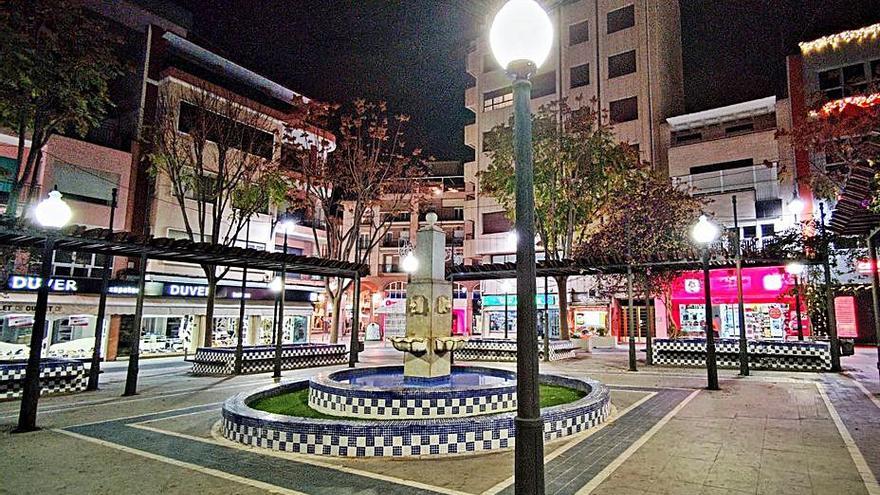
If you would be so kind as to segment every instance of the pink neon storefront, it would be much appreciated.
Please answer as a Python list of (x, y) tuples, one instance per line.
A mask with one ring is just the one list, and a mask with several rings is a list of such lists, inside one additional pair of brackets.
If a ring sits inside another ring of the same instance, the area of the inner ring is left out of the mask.
[[(794, 277), (786, 273), (783, 266), (776, 267), (744, 268), (742, 274), (746, 334), (748, 339), (797, 339), (797, 322), (793, 289), (795, 285)], [(702, 272), (686, 272), (673, 283), (670, 312), (656, 312), (665, 316), (658, 318), (658, 337), (668, 330), (669, 324), (665, 321), (667, 314), (676, 326), (681, 329), (683, 337), (705, 337), (705, 300)], [(712, 309), (714, 325), (721, 338), (737, 338), (739, 334), (736, 274), (735, 269), (719, 269), (710, 271)], [(810, 334), (805, 301), (800, 300), (803, 332), (806, 337)], [(654, 302), (662, 307), (664, 301), (658, 300)]]

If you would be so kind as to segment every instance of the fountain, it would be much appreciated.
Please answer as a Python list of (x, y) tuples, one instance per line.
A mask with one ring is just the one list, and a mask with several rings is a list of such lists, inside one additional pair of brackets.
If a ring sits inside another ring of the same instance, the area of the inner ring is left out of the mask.
[[(348, 369), (317, 375), (309, 380), (271, 385), (255, 391), (245, 392), (227, 400), (222, 411), (221, 433), (229, 440), (254, 446), (307, 454), (355, 457), (387, 456), (400, 457), (473, 453), (510, 448), (515, 440), (516, 376), (508, 370), (467, 366), (452, 366), (452, 354), (465, 346), (466, 339), (452, 335), (452, 286), (445, 278), (445, 234), (436, 224), (437, 214), (428, 213), (425, 226), (417, 233), (416, 257), (420, 262), (407, 286), (405, 336), (389, 338), (394, 348), (404, 353), (403, 365)], [(542, 408), (545, 441), (569, 436), (595, 426), (605, 420), (610, 410), (608, 389), (597, 381), (540, 375), (541, 384), (570, 389), (575, 398), (570, 402)], [(265, 412), (252, 406), (285, 394), (298, 394), (301, 401), (307, 394), (308, 415), (294, 415)]]

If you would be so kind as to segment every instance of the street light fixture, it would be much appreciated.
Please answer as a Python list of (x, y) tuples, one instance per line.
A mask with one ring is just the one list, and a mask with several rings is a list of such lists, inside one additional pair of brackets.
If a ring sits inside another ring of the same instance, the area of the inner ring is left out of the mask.
[(271, 280), (269, 284), (269, 288), (272, 292), (277, 294), (281, 292), (283, 287), (283, 283), (280, 276), (276, 276)]
[(56, 190), (50, 192), (47, 199), (40, 202), (34, 210), (34, 216), (40, 225), (48, 229), (42, 252), (41, 281), (37, 294), (30, 344), (29, 355), (26, 367), (18, 424), (14, 432), (28, 432), (36, 429), (36, 420), (40, 388), (39, 377), (42, 346), (46, 323), (46, 317), (48, 305), (49, 283), (52, 273), (52, 265), (55, 241), (53, 230), (63, 227), (70, 221), (72, 214), (70, 207), (63, 201), (61, 193)]
[(719, 228), (713, 223), (709, 221), (705, 215), (701, 215), (698, 222), (693, 228), (691, 233), (694, 240), (702, 246), (702, 260), (704, 279), (705, 307), (706, 360), (709, 390), (719, 390), (716, 359), (710, 286), (709, 259), (709, 245), (716, 240), (719, 234)]
[(792, 262), (787, 264), (785, 268), (786, 272), (794, 277), (795, 285), (795, 301), (797, 324), (797, 333), (799, 342), (804, 340), (801, 310), (800, 278), (805, 269), (804, 265), (798, 262)]
[(419, 265), (419, 261), (417, 257), (411, 252), (404, 256), (401, 262), (401, 267), (403, 271), (410, 275), (414, 273), (418, 269)]
[(536, 274), (534, 240), (535, 234), (535, 214), (531, 111), (531, 83), (529, 79), (547, 58), (553, 43), (553, 26), (548, 15), (535, 0), (509, 0), (496, 14), (491, 26), (489, 36), (490, 45), (495, 58), (513, 80), (515, 172), (516, 178), (516, 231), (518, 235), (516, 254), (517, 288), (517, 402), (515, 457), (515, 494), (544, 495), (543, 421), (540, 416), (538, 392), (538, 357), (536, 319)]

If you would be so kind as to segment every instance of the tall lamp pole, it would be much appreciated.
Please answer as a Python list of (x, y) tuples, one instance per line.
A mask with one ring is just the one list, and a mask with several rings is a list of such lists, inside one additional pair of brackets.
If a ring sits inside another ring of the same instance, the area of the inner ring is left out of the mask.
[(739, 345), (740, 375), (749, 377), (750, 373), (748, 359), (747, 336), (745, 321), (745, 315), (742, 276), (742, 249), (738, 221), (737, 198), (735, 194), (731, 198), (733, 210), (734, 225), (735, 233), (735, 249), (736, 271), (738, 311)]
[[(102, 273), (102, 281), (95, 327), (95, 336), (91, 361), (88, 378), (88, 382), (86, 390), (97, 390), (98, 386), (100, 370), (101, 350), (103, 335), (103, 330), (106, 308), (106, 302), (113, 256), (109, 255), (105, 255)], [(111, 190), (111, 195), (109, 219), (109, 228), (111, 235), (114, 228), (115, 211), (117, 206), (117, 199), (118, 191), (116, 187)]]
[(42, 252), (41, 281), (37, 294), (28, 360), (26, 366), (18, 423), (13, 432), (19, 433), (37, 430), (36, 422), (38, 403), (40, 392), (40, 365), (43, 340), (45, 336), (46, 316), (48, 307), (49, 281), (52, 274), (52, 261), (55, 243), (55, 231), (68, 223), (72, 215), (70, 208), (61, 198), (61, 193), (56, 190), (49, 193), (49, 197), (38, 204), (34, 212), (38, 223), (47, 230)]
[(553, 27), (548, 15), (535, 0), (510, 0), (496, 13), (489, 34), (491, 49), (500, 66), (506, 69), (513, 80), (514, 120), (514, 151), (516, 179), (516, 228), (518, 239), (516, 255), (517, 289), (517, 401), (514, 486), (516, 495), (544, 495), (543, 421), (540, 416), (538, 392), (538, 352), (536, 326), (536, 295), (534, 174), (532, 156), (531, 101), (531, 83), (529, 79), (546, 59), (553, 44)]
[[(286, 261), (283, 260), (280, 281), (279, 294), (278, 299), (279, 303), (278, 310), (278, 317), (276, 321), (276, 327), (275, 350), (273, 372), (273, 378), (277, 380), (281, 378), (283, 341), (284, 315), (286, 280)], [(288, 215), (284, 214), (279, 220), (278, 226), (283, 230), (283, 252), (285, 259), (288, 252), (288, 234), (294, 223)]]
[(713, 317), (710, 287), (709, 256), (709, 246), (718, 237), (719, 231), (718, 227), (712, 223), (703, 214), (692, 230), (692, 238), (702, 246), (702, 260), (704, 279), (705, 307), (706, 361), (708, 382), (707, 389), (712, 390), (719, 390), (713, 324)]
[[(242, 373), (243, 345), (243, 339), (245, 315), (245, 308), (248, 268), (246, 264), (243, 268), (240, 292), (239, 318), (235, 354), (234, 372), (237, 376)], [(250, 222), (249, 218), (246, 225), (246, 231), (245, 248), (249, 248)]]

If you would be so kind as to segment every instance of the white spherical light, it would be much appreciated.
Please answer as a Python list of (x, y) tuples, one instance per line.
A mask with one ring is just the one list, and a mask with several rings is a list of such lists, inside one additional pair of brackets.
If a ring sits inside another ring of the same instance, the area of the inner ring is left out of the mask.
[(509, 0), (497, 13), (491, 26), (489, 39), (492, 52), (502, 68), (508, 69), (511, 63), (517, 61), (529, 61), (539, 68), (546, 60), (552, 47), (553, 39), (553, 28), (550, 18), (537, 2), (533, 0)]
[(56, 228), (62, 227), (68, 223), (72, 216), (72, 212), (70, 208), (62, 199), (62, 195), (58, 190), (54, 190), (49, 193), (49, 197), (40, 202), (35, 208), (34, 214), (39, 224), (45, 227)]
[(717, 226), (709, 221), (705, 215), (701, 215), (697, 224), (692, 228), (692, 236), (695, 241), (701, 244), (708, 244), (714, 241), (717, 237), (719, 233), (719, 230)]
[(280, 276), (276, 276), (269, 284), (269, 288), (272, 292), (276, 293), (280, 293), (282, 290), (283, 286), (282, 281)]
[(798, 262), (792, 262), (787, 264), (785, 268), (786, 272), (792, 275), (798, 276), (803, 273), (805, 268), (804, 265)]
[(403, 259), (401, 263), (401, 267), (405, 273), (414, 273), (418, 269), (419, 265), (419, 260), (415, 257), (413, 253), (408, 253)]

